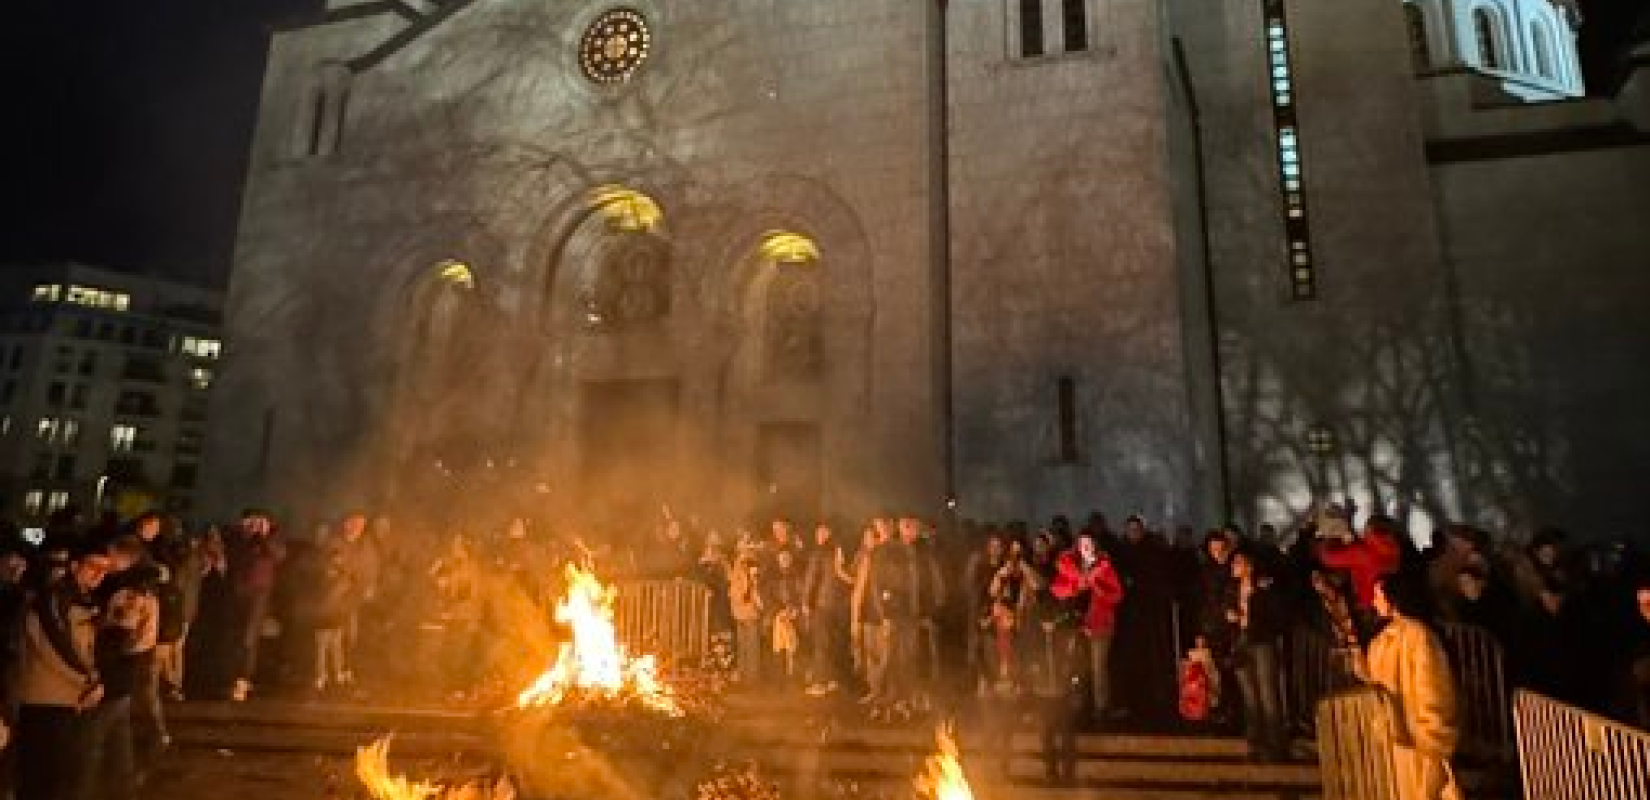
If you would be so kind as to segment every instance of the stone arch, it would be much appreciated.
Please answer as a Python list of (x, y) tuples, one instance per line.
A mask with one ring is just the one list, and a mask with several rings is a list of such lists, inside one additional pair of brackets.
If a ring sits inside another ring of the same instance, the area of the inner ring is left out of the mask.
[[(658, 185), (645, 181), (620, 179), (601, 183), (565, 199), (549, 214), (538, 235), (526, 251), (531, 299), (526, 306), (537, 321), (537, 328), (555, 339), (564, 339), (591, 328), (591, 302), (625, 306), (624, 292), (613, 283), (627, 285), (647, 276), (634, 274), (632, 268), (652, 262), (654, 288), (666, 291), (662, 297), (655, 297), (659, 313), (641, 314), (653, 321), (666, 315), (674, 305), (674, 276), (670, 274), (672, 242), (666, 210), (671, 205)], [(603, 275), (606, 270), (632, 271), (629, 275)]]
[(1493, 3), (1476, 3), (1469, 11), (1473, 61), (1480, 69), (1488, 70), (1511, 71), (1517, 68), (1507, 25), (1507, 16), (1500, 5)]
[[(874, 319), (871, 254), (862, 224), (848, 205), (823, 183), (790, 176), (769, 176), (729, 190), (728, 196), (739, 201), (738, 211), (716, 235), (721, 252), (709, 255), (711, 263), (725, 266), (710, 271), (699, 290), (706, 309), (729, 342), (717, 409), (724, 422), (721, 446), (744, 466), (732, 471), (761, 481), (773, 441), (801, 432), (817, 438), (817, 462), (822, 471), (817, 501), (827, 510), (844, 510), (859, 494), (846, 481), (873, 473), (862, 427), (871, 410), (872, 326)], [(815, 293), (808, 315), (817, 334), (818, 362), (816, 370), (770, 371), (777, 294), (799, 286)], [(755, 482), (730, 491), (750, 491), (746, 507), (762, 507), (762, 486)]]

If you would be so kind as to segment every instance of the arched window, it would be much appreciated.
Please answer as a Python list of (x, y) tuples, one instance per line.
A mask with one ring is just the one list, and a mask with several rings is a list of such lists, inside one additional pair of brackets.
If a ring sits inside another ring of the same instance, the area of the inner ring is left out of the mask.
[(1495, 14), (1487, 8), (1481, 6), (1472, 11), (1473, 25), (1480, 66), (1487, 69), (1500, 69), (1504, 67), (1497, 30), (1497, 20)]
[(1537, 74), (1545, 78), (1553, 79), (1557, 77), (1554, 66), (1552, 41), (1546, 26), (1539, 21), (1532, 21), (1530, 25), (1530, 32)]
[(786, 231), (769, 231), (758, 247), (767, 269), (772, 270), (766, 289), (764, 316), (765, 364), (766, 375), (777, 378), (815, 378), (822, 372), (824, 360), (821, 314), (820, 252), (816, 242), (803, 235)]
[(1415, 3), (1405, 3), (1403, 7), (1409, 39), (1413, 64), (1418, 73), (1430, 67), (1430, 53), (1424, 11)]

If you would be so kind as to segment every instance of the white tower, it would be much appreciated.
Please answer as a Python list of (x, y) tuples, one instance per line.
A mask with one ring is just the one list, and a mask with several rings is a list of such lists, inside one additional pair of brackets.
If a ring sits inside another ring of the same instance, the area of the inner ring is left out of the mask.
[(1584, 88), (1576, 41), (1581, 19), (1575, 0), (1403, 0), (1414, 56), (1419, 73), (1432, 73), (1470, 70), (1500, 81), (1507, 94), (1530, 103), (1583, 96)]

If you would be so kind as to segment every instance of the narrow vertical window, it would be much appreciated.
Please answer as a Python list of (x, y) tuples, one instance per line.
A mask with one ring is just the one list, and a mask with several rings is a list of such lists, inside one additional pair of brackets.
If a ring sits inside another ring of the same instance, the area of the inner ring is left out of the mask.
[(348, 104), (350, 97), (350, 88), (347, 82), (338, 86), (335, 113), (332, 123), (333, 140), (331, 150), (333, 152), (342, 152), (346, 128)]
[(1062, 0), (1062, 12), (1064, 51), (1075, 52), (1086, 50), (1088, 46), (1087, 0)]
[(1403, 7), (1411, 49), (1412, 62), (1417, 72), (1423, 72), (1430, 67), (1430, 50), (1427, 38), (1427, 30), (1423, 11), (1417, 4), (1405, 3)]
[(309, 156), (317, 156), (322, 155), (323, 138), (326, 128), (327, 108), (327, 94), (325, 89), (317, 89), (313, 94), (310, 124), (308, 134), (308, 142), (304, 153)]
[(1263, 0), (1264, 19), (1278, 169), (1284, 214), (1284, 231), (1287, 250), (1286, 261), (1291, 300), (1312, 300), (1316, 295), (1316, 276), (1305, 191), (1305, 170), (1297, 112), (1288, 22), (1284, 0)]
[(1020, 53), (1023, 57), (1041, 56), (1045, 53), (1043, 7), (1043, 0), (1019, 0), (1019, 19)]
[(1503, 65), (1495, 29), (1496, 23), (1494, 15), (1487, 8), (1479, 7), (1473, 11), (1473, 23), (1480, 64), (1485, 69), (1500, 69)]
[(1078, 437), (1078, 425), (1076, 404), (1075, 381), (1071, 376), (1061, 376), (1057, 382), (1057, 418), (1059, 451), (1058, 458), (1061, 463), (1074, 463), (1079, 460)]

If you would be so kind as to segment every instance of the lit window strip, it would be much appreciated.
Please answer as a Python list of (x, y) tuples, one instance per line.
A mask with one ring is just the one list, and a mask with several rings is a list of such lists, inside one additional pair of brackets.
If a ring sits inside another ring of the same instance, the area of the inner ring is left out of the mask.
[(1292, 300), (1313, 300), (1316, 293), (1315, 266), (1311, 245), (1304, 186), (1304, 174), (1292, 76), (1293, 72), (1285, 0), (1263, 0), (1268, 60), (1278, 165), (1284, 212), (1285, 237), (1288, 245), (1288, 265)]

